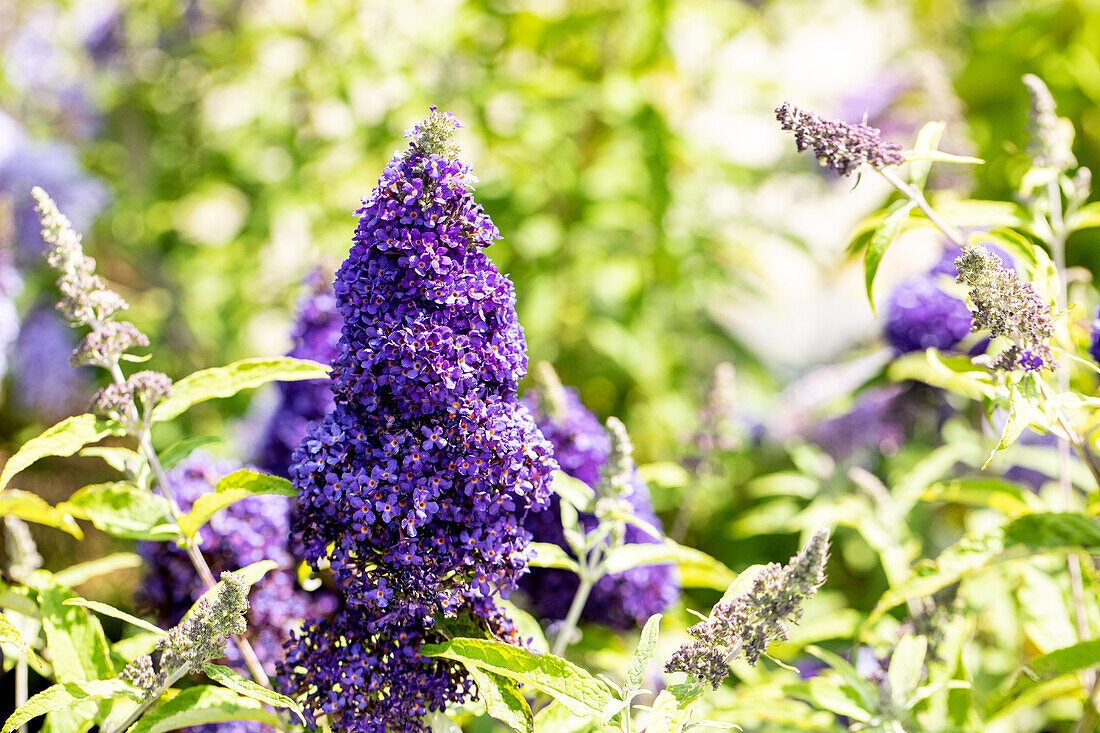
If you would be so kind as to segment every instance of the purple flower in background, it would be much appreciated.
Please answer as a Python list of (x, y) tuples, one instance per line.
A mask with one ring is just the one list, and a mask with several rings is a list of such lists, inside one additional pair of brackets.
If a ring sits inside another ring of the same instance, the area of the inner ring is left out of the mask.
[(125, 35), (124, 15), (120, 6), (113, 0), (86, 0), (78, 6), (78, 11), (82, 15), (83, 47), (88, 56), (99, 66), (109, 65), (119, 57), (124, 47)]
[(1090, 344), (1089, 349), (1089, 353), (1093, 360), (1100, 363), (1100, 308), (1098, 308), (1096, 316), (1092, 322)]
[[(288, 476), (292, 456), (313, 423), (321, 420), (334, 406), (330, 379), (293, 382), (282, 382), (278, 384), (279, 401), (265, 428), (257, 463), (263, 470), (284, 477)], [(305, 281), (308, 292), (299, 304), (297, 319), (293, 334), (293, 345), (288, 355), (296, 358), (309, 359), (328, 364), (336, 355), (342, 324), (331, 282), (319, 268), (309, 274)]]
[(906, 399), (907, 387), (903, 385), (892, 385), (887, 387), (869, 389), (858, 396), (852, 409), (847, 413), (818, 423), (811, 428), (808, 436), (811, 442), (815, 443), (837, 460), (844, 460), (869, 449), (873, 453), (890, 455), (896, 453), (904, 445), (908, 428), (915, 420), (914, 410), (916, 406)]
[[(582, 404), (575, 390), (560, 387), (553, 398), (547, 394), (551, 389), (544, 388), (526, 392), (523, 400), (538, 417), (539, 428), (554, 447), (554, 456), (564, 472), (595, 488), (611, 449), (608, 434), (595, 415)], [(679, 597), (679, 586), (670, 565), (641, 566), (601, 578), (593, 589), (582, 613), (585, 620), (621, 629), (629, 629), (643, 624), (652, 615), (663, 611)], [(533, 568), (521, 581), (519, 586), (529, 598), (536, 614), (543, 619), (564, 620), (579, 583), (577, 576), (568, 570)], [(560, 516), (560, 499), (554, 495), (548, 508), (528, 515), (525, 525), (535, 541), (551, 543), (567, 548)], [(632, 492), (626, 497), (636, 515), (660, 528), (645, 482), (635, 472)], [(634, 525), (627, 525), (625, 537), (626, 543), (655, 543), (660, 541)], [(597, 523), (595, 515), (581, 515), (586, 531), (592, 531)]]
[(472, 194), (472, 170), (458, 159), (452, 140), (458, 121), (435, 110), (412, 131), (408, 149), (396, 153), (358, 213), (359, 223), (349, 256), (337, 273), (334, 292), (343, 323), (331, 376), (334, 406), (322, 421), (313, 425), (293, 457), (290, 476), (298, 490), (292, 533), (296, 552), (316, 568), (327, 563), (348, 608), (333, 622), (319, 622), (291, 645), (283, 675), (315, 714), (331, 714), (341, 731), (422, 731), (422, 712), (441, 709), (469, 693), (468, 685), (451, 664), (419, 660), (417, 650), (435, 619), (465, 610), (491, 624), (496, 615), (490, 595), (509, 592), (526, 570), (529, 536), (522, 526), (528, 511), (548, 505), (552, 450), (525, 407), (516, 400), (517, 383), (526, 374), (526, 344), (516, 316), (513, 287), (483, 252), (500, 234)]
[(108, 201), (107, 193), (101, 184), (83, 171), (71, 146), (56, 141), (35, 141), (27, 137), (16, 123), (0, 113), (0, 139), (0, 157), (0, 194), (11, 198), (15, 225), (16, 261), (22, 267), (36, 267), (45, 249), (39, 221), (30, 192), (33, 186), (40, 186), (48, 191), (78, 231), (86, 231)]
[(11, 399), (14, 407), (28, 418), (53, 424), (63, 418), (86, 411), (93, 391), (89, 367), (74, 369), (70, 366), (70, 357), (76, 344), (76, 337), (57, 311), (47, 303), (41, 303), (31, 311), (20, 326), (11, 360), (13, 383)]
[(970, 311), (963, 301), (944, 292), (936, 282), (936, 276), (930, 274), (909, 279), (898, 285), (890, 295), (887, 307), (885, 333), (887, 341), (900, 353), (925, 350), (930, 347), (945, 350), (953, 348), (969, 334), (971, 329)]
[[(254, 586), (250, 597), (249, 632), (258, 657), (269, 674), (274, 674), (276, 662), (281, 658), (283, 644), (298, 621), (335, 610), (335, 599), (327, 593), (308, 593), (297, 586), (296, 563), (288, 551), (290, 501), (284, 497), (264, 495), (246, 498), (218, 513), (200, 531), (201, 549), (215, 576), (263, 560), (273, 560), (280, 565)], [(153, 610), (166, 625), (175, 625), (206, 590), (183, 549), (171, 543), (141, 541), (138, 548), (148, 567), (139, 592), (140, 603)], [(169, 471), (168, 477), (181, 510), (187, 512), (199, 496), (213, 491), (218, 479), (240, 467), (235, 461), (217, 461), (204, 452), (196, 452)], [(226, 654), (231, 661), (238, 662), (236, 646), (228, 645)]]

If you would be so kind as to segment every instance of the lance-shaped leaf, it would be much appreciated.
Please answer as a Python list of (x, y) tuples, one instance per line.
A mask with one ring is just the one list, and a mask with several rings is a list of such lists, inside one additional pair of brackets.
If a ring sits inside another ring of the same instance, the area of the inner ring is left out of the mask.
[(1029, 666), (1037, 674), (1042, 676), (1053, 675), (1061, 675), (1097, 666), (1100, 655), (1100, 640), (1090, 640), (1052, 651), (1033, 660)]
[(196, 372), (178, 381), (173, 385), (171, 394), (156, 407), (153, 414), (154, 419), (158, 421), (168, 420), (181, 414), (195, 404), (211, 399), (230, 397), (245, 389), (254, 388), (273, 381), (297, 381), (324, 378), (328, 376), (328, 367), (316, 362), (288, 357), (258, 358), (241, 360), (223, 367), (217, 367)]
[(576, 561), (566, 553), (564, 549), (554, 543), (532, 542), (528, 546), (532, 554), (529, 563), (532, 567), (555, 568), (569, 570), (573, 572), (579, 572), (579, 567)]
[(122, 434), (121, 426), (117, 422), (100, 420), (90, 414), (83, 414), (65, 419), (26, 443), (9, 459), (0, 475), (0, 492), (4, 489), (13, 477), (40, 459), (49, 456), (67, 457), (72, 455), (86, 445), (108, 436)]
[(202, 667), (209, 678), (242, 695), (275, 707), (289, 708), (305, 724), (305, 719), (302, 713), (300, 705), (292, 699), (245, 678), (235, 671), (225, 666), (207, 663)]
[(197, 436), (183, 439), (175, 443), (163, 451), (159, 453), (159, 459), (164, 469), (170, 469), (197, 449), (213, 444), (223, 442), (221, 438), (213, 436)]
[(888, 209), (881, 224), (871, 237), (864, 254), (865, 287), (869, 303), (874, 312), (873, 283), (882, 258), (901, 232), (909, 215), (916, 205), (906, 200), (900, 200), (891, 205)]
[(110, 661), (107, 642), (99, 621), (82, 608), (66, 605), (63, 601), (76, 597), (71, 591), (56, 584), (55, 580), (42, 570), (35, 574), (44, 579), (39, 591), (39, 602), (44, 630), (56, 677), (59, 682), (80, 682), (115, 677), (115, 671)]
[(500, 674), (549, 695), (567, 708), (575, 715), (602, 718), (605, 710), (615, 699), (614, 691), (609, 684), (568, 661), (549, 654), (537, 655), (527, 650), (504, 643), (485, 639), (455, 638), (441, 644), (425, 645), (420, 650), (425, 656), (445, 658)]
[(17, 649), (28, 661), (31, 666), (41, 674), (48, 669), (48, 665), (44, 661), (24, 639), (19, 631), (4, 614), (0, 613), (0, 642), (8, 643)]
[(619, 573), (634, 567), (656, 565), (675, 564), (680, 568), (682, 586), (688, 587), (699, 587), (724, 590), (738, 577), (735, 573), (719, 561), (703, 552), (668, 539), (660, 543), (649, 543), (627, 544), (614, 548), (605, 561), (605, 570), (609, 573)]
[(517, 688), (516, 683), (508, 678), (473, 665), (464, 665), (477, 686), (479, 698), (485, 703), (488, 714), (505, 724), (518, 733), (534, 733), (534, 728), (532, 711), (526, 700)]
[(64, 599), (63, 605), (83, 607), (103, 615), (118, 619), (160, 636), (167, 636), (167, 632), (153, 624), (107, 604), (78, 597)]
[(121, 552), (112, 554), (93, 560), (76, 564), (56, 573), (54, 577), (59, 585), (69, 588), (73, 588), (99, 576), (112, 574), (119, 571), (141, 567), (143, 560), (139, 555), (129, 552)]
[(551, 489), (563, 499), (571, 504), (578, 510), (583, 511), (587, 510), (595, 500), (595, 491), (581, 480), (571, 476), (560, 470), (552, 472)]
[(67, 682), (56, 684), (33, 696), (10, 716), (0, 729), (0, 733), (10, 733), (36, 717), (58, 710), (66, 709), (82, 702), (108, 699), (125, 696), (138, 697), (141, 693), (120, 679)]
[(645, 674), (651, 665), (656, 649), (659, 633), (659, 626), (662, 616), (661, 614), (656, 614), (648, 619), (642, 630), (638, 644), (628, 667), (626, 677), (626, 690), (627, 694), (639, 689), (643, 683)]
[(179, 535), (171, 525), (171, 515), (166, 499), (126, 482), (112, 482), (84, 487), (73, 494), (67, 502), (59, 505), (59, 509), (65, 509), (77, 516), (91, 521), (97, 528), (114, 536), (128, 539), (165, 540), (173, 539)]
[(161, 733), (204, 724), (237, 721), (253, 721), (268, 724), (279, 730), (281, 725), (279, 718), (258, 701), (223, 687), (212, 685), (196, 685), (174, 694), (170, 691), (129, 729), (128, 733)]
[(55, 508), (39, 496), (29, 492), (13, 489), (9, 489), (0, 493), (0, 516), (11, 515), (23, 520), (59, 529), (79, 539), (83, 539), (83, 533), (72, 516), (61, 507)]
[(283, 478), (246, 469), (241, 469), (221, 478), (217, 483), (216, 491), (201, 495), (194, 503), (190, 512), (180, 518), (179, 523), (180, 529), (186, 536), (191, 537), (219, 511), (240, 500), (250, 496), (270, 494), (284, 496), (295, 496), (296, 492), (291, 482)]
[(1026, 515), (1013, 520), (1004, 529), (1004, 541), (1006, 548), (1014, 545), (1026, 547), (1033, 550), (1077, 549), (1100, 555), (1100, 525), (1090, 518), (1074, 512), (1046, 512)]
[(654, 703), (651, 711), (649, 725), (645, 728), (646, 733), (681, 733), (687, 725), (702, 696), (701, 686), (682, 684), (673, 686), (661, 691)]

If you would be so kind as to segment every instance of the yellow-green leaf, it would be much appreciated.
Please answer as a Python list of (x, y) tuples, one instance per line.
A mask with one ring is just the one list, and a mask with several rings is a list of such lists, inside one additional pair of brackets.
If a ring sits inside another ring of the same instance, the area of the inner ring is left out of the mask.
[(90, 414), (83, 414), (65, 419), (23, 445), (6, 463), (0, 477), (0, 492), (4, 489), (13, 477), (40, 459), (49, 456), (67, 457), (72, 455), (88, 444), (99, 440), (110, 435), (117, 435), (122, 433), (121, 427), (115, 421), (103, 421)]
[(296, 381), (327, 378), (329, 368), (316, 362), (288, 357), (258, 358), (241, 360), (223, 367), (216, 367), (196, 372), (178, 381), (173, 385), (171, 394), (154, 409), (153, 418), (158, 421), (168, 420), (181, 414), (195, 404), (211, 399), (229, 397), (245, 389), (254, 388), (273, 381)]

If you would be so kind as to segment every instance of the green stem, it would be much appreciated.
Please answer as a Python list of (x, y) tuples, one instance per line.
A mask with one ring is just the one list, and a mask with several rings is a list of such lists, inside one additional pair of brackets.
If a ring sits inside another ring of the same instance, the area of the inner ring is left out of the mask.
[[(1046, 188), (1050, 210), (1051, 249), (1058, 277), (1058, 286), (1055, 306), (1060, 313), (1067, 308), (1068, 290), (1066, 280), (1066, 259), (1065, 254), (1067, 235), (1062, 209), (1061, 191), (1056, 177), (1047, 183)], [(1079, 642), (1089, 638), (1089, 626), (1085, 605), (1082, 574), (1078, 555), (1071, 555), (1066, 559), (1074, 605), (1076, 628)], [(1070, 475), (1070, 452), (1069, 431), (1066, 438), (1058, 441), (1059, 477), (1065, 510), (1071, 510), (1073, 503), (1073, 490)], [(1064, 367), (1057, 372), (1058, 391), (1062, 393), (1068, 392), (1070, 387), (1068, 370)], [(1088, 454), (1087, 447), (1074, 431), (1075, 439), (1073, 443), (1083, 458)], [(1093, 688), (1097, 679), (1096, 672), (1091, 670), (1085, 673), (1085, 687)], [(1064, 424), (1068, 423), (1059, 410), (1059, 417)]]
[(892, 186), (920, 208), (932, 223), (955, 244), (961, 247), (966, 246), (966, 240), (960, 231), (946, 221), (933, 209), (920, 190), (914, 186), (904, 181), (893, 173), (890, 169), (877, 170)]
[[(28, 667), (26, 658), (21, 655), (16, 663), (15, 676), (15, 709), (18, 710), (27, 702), (29, 690), (28, 685)], [(27, 733), (27, 725), (25, 724), (18, 729), (18, 733)]]
[(590, 572), (584, 568), (580, 578), (580, 583), (572, 601), (566, 617), (558, 631), (551, 651), (554, 656), (562, 656), (569, 643), (578, 623), (582, 611), (594, 586)]
[[(152, 470), (158, 486), (167, 503), (173, 520), (178, 524), (181, 513), (165, 471), (155, 450), (152, 445), (148, 429), (143, 429), (139, 436), (139, 450)], [(236, 635), (232, 638), (253, 679), (259, 684), (270, 689), (271, 683), (254, 650), (244, 635)], [(205, 559), (192, 540), (188, 538), (185, 548), (187, 554), (205, 586), (209, 589), (213, 589), (217, 583)], [(115, 384), (125, 384), (126, 380), (116, 360), (109, 369)], [(135, 408), (131, 406), (132, 412), (131, 419), (135, 426), (138, 422)]]

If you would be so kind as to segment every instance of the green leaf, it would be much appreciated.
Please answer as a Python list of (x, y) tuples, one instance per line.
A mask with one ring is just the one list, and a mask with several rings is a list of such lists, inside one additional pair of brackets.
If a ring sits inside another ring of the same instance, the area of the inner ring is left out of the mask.
[(1100, 554), (1100, 526), (1093, 520), (1081, 514), (1069, 512), (1048, 512), (1031, 514), (1015, 519), (1004, 528), (1004, 542), (1006, 547), (1014, 545), (1022, 546), (1034, 550), (1045, 550), (1067, 548), (1087, 551), (1091, 554)]
[(838, 684), (835, 680), (823, 677), (815, 677), (806, 682), (784, 686), (783, 690), (786, 695), (792, 698), (805, 701), (817, 708), (861, 722), (868, 722), (874, 715), (873, 708), (869, 711), (851, 686)]
[(430, 733), (462, 733), (460, 726), (456, 723), (443, 711), (429, 711), (423, 718), (423, 722), (427, 724)]
[(83, 607), (101, 614), (127, 622), (144, 630), (167, 637), (167, 632), (153, 624), (107, 604), (78, 597), (73, 597), (64, 600), (62, 605)]
[(569, 570), (575, 573), (579, 572), (579, 567), (576, 561), (566, 553), (564, 549), (554, 543), (532, 542), (528, 546), (533, 554), (529, 562), (532, 567), (555, 568)]
[(867, 296), (873, 312), (874, 309), (873, 285), (877, 270), (885, 253), (900, 233), (915, 204), (906, 200), (899, 200), (888, 208), (881, 224), (872, 236), (864, 253), (864, 262), (865, 284)]
[(67, 682), (56, 684), (33, 696), (22, 706), (11, 715), (0, 729), (0, 733), (10, 733), (34, 718), (56, 710), (62, 710), (85, 701), (109, 699), (123, 696), (138, 697), (140, 692), (119, 679), (76, 682)]
[(588, 733), (594, 725), (589, 718), (574, 716), (566, 707), (553, 700), (535, 715), (534, 724), (535, 730), (541, 733), (545, 732), (562, 733)]
[(650, 716), (650, 720), (644, 733), (679, 733), (684, 730), (702, 696), (702, 690), (700, 686), (682, 684), (672, 686), (661, 691), (653, 704)]
[(445, 658), (467, 665), (472, 665), (508, 677), (549, 695), (567, 708), (575, 715), (602, 718), (604, 709), (615, 699), (611, 686), (568, 661), (549, 654), (537, 655), (527, 650), (500, 642), (484, 639), (456, 638), (440, 644), (421, 646), (421, 653), (426, 656)]
[(1000, 440), (983, 465), (983, 469), (988, 466), (997, 453), (1010, 447), (1032, 423), (1040, 413), (1039, 405), (1035, 397), (1028, 393), (1021, 384), (1009, 384), (1009, 391), (1008, 418), (1005, 424)]
[(171, 522), (171, 514), (166, 500), (128, 482), (112, 482), (84, 487), (73, 494), (68, 501), (59, 506), (91, 521), (97, 528), (114, 536), (128, 539), (169, 540), (176, 538), (178, 534), (167, 522)]
[(637, 466), (638, 474), (646, 484), (659, 486), (667, 488), (679, 488), (686, 487), (691, 481), (691, 474), (681, 464), (669, 461), (641, 464)]
[(1067, 220), (1067, 225), (1071, 231), (1080, 229), (1100, 227), (1100, 202), (1092, 202), (1081, 207)]
[(656, 649), (659, 633), (659, 625), (663, 614), (655, 614), (648, 619), (642, 630), (637, 647), (632, 657), (626, 673), (626, 690), (627, 694), (641, 688), (645, 674), (652, 662)]
[(907, 162), (920, 161), (971, 164), (982, 164), (986, 161), (982, 159), (970, 156), (964, 156), (947, 153), (940, 151), (922, 153), (914, 151), (905, 151), (903, 154)]
[(878, 699), (878, 694), (875, 688), (847, 661), (835, 654), (815, 645), (811, 645), (806, 648), (807, 652), (829, 665), (834, 670), (839, 673), (845, 684), (855, 694), (861, 709), (871, 712), (876, 710)]
[(28, 661), (31, 666), (41, 673), (49, 667), (45, 662), (23, 638), (19, 631), (4, 614), (0, 613), (0, 642), (5, 642), (15, 647)]
[(1061, 675), (1095, 667), (1100, 659), (1100, 640), (1090, 640), (1053, 651), (1037, 658), (1030, 663), (1030, 668), (1037, 674), (1042, 676), (1053, 675)]
[(49, 456), (67, 457), (72, 455), (86, 445), (111, 435), (118, 435), (123, 433), (120, 425), (113, 421), (103, 421), (90, 414), (83, 414), (65, 419), (23, 445), (6, 463), (0, 477), (0, 492), (4, 489), (13, 477), (40, 459)]
[(80, 682), (112, 678), (116, 675), (110, 660), (107, 642), (98, 619), (90, 615), (82, 608), (66, 605), (63, 601), (76, 597), (72, 592), (56, 584), (56, 580), (40, 570), (38, 575), (45, 577), (45, 581), (39, 592), (39, 602), (47, 644), (57, 681), (62, 682)]
[[(931, 121), (922, 126), (917, 135), (914, 150), (906, 152), (907, 160), (911, 160), (909, 181), (918, 189), (923, 189), (927, 181), (932, 165), (932, 159), (917, 157), (938, 153), (938, 146), (946, 127), (946, 123), (941, 121)], [(915, 156), (909, 159), (909, 155)]]
[(37, 495), (29, 492), (13, 489), (9, 489), (0, 493), (0, 516), (11, 515), (27, 521), (59, 529), (79, 539), (83, 539), (83, 534), (80, 528), (72, 516), (61, 508), (55, 508)]
[(920, 682), (927, 652), (927, 639), (923, 636), (907, 634), (898, 642), (891, 656), (887, 676), (894, 705), (897, 709), (904, 709), (904, 705), (916, 689)]
[(242, 695), (275, 707), (287, 708), (293, 711), (304, 725), (305, 721), (300, 705), (291, 698), (264, 687), (244, 677), (237, 672), (225, 666), (207, 663), (203, 668), (208, 677), (226, 687), (233, 690)]
[(239, 695), (227, 688), (211, 685), (197, 685), (164, 697), (132, 726), (127, 733), (161, 733), (204, 724), (235, 721), (253, 721), (267, 724), (281, 730), (281, 722), (275, 714), (264, 708), (259, 701)]
[(217, 367), (196, 372), (178, 381), (173, 385), (171, 394), (154, 409), (153, 418), (158, 421), (169, 420), (181, 414), (195, 404), (211, 399), (229, 397), (245, 389), (254, 388), (273, 381), (296, 381), (328, 378), (329, 368), (316, 362), (288, 357), (244, 359), (223, 367)]
[(184, 439), (175, 443), (159, 454), (158, 458), (165, 469), (170, 469), (197, 449), (213, 444), (223, 442), (221, 438), (213, 436), (198, 436)]
[(532, 711), (526, 700), (518, 690), (514, 681), (503, 676), (480, 668), (475, 665), (465, 665), (478, 688), (478, 696), (485, 703), (488, 714), (509, 726), (512, 730), (522, 733), (534, 733), (534, 728)]
[(592, 505), (596, 497), (595, 491), (583, 481), (569, 475), (563, 471), (557, 470), (552, 473), (552, 480), (551, 487), (553, 491), (580, 511), (584, 511)]
[(619, 573), (634, 567), (674, 564), (680, 568), (682, 586), (725, 590), (737, 577), (735, 573), (719, 561), (703, 552), (666, 539), (663, 543), (648, 543), (628, 544), (612, 549), (605, 562), (605, 572), (612, 574)]
[(292, 483), (284, 478), (246, 469), (241, 469), (221, 478), (217, 483), (216, 491), (201, 495), (194, 503), (191, 511), (179, 519), (179, 526), (184, 535), (192, 537), (219, 511), (240, 500), (255, 495), (269, 495), (296, 496)]
[(144, 561), (138, 554), (127, 552), (121, 552), (112, 554), (93, 560), (76, 564), (56, 573), (54, 577), (59, 585), (69, 588), (73, 588), (82, 584), (93, 578), (114, 573), (123, 570), (141, 567)]
[(921, 494), (920, 499), (927, 502), (941, 501), (971, 506), (979, 506), (991, 508), (1004, 514), (1009, 517), (1018, 517), (1033, 511), (1037, 504), (1034, 495), (1003, 479), (992, 477), (967, 477), (936, 483), (929, 487)]
[(968, 356), (945, 356), (931, 348), (923, 352), (913, 352), (896, 358), (887, 371), (890, 381), (899, 382), (910, 380), (920, 381), (956, 393), (973, 400), (991, 399), (996, 396), (997, 390), (990, 377), (988, 371), (975, 366)]
[(145, 465), (144, 458), (138, 453), (128, 448), (120, 447), (106, 447), (95, 446), (82, 449), (78, 454), (82, 457), (100, 458), (117, 471), (127, 476), (138, 477)]

